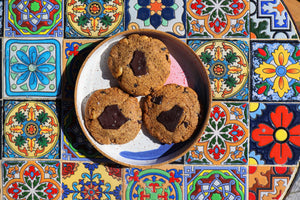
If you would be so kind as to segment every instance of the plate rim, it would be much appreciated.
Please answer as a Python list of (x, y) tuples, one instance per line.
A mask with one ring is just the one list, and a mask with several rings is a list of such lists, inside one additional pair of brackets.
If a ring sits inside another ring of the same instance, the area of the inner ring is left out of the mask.
[[(100, 43), (95, 46), (85, 59), (81, 66), (76, 78), (74, 93), (74, 103), (76, 118), (80, 126), (81, 130), (84, 134), (90, 144), (100, 153), (107, 158), (111, 160), (116, 163), (129, 167), (134, 167), (149, 168), (164, 165), (175, 161), (187, 153), (195, 144), (202, 135), (208, 123), (209, 118), (209, 114), (211, 110), (212, 98), (212, 94), (209, 76), (203, 64), (198, 55), (194, 52), (192, 48), (190, 47), (184, 42), (178, 38), (166, 32), (150, 29), (134, 29), (132, 30), (127, 30), (116, 34), (103, 40), (99, 39)], [(98, 148), (90, 138), (91, 137), (90, 133), (86, 133), (85, 129), (85, 125), (79, 119), (79, 112), (77, 106), (78, 105), (77, 94), (79, 82), (82, 72), (88, 60), (95, 52), (99, 48), (106, 42), (113, 39), (117, 37), (123, 36), (125, 37), (132, 34), (150, 34), (152, 33), (158, 35), (162, 35), (173, 40), (175, 40), (185, 46), (190, 51), (200, 64), (202, 69), (206, 73), (201, 74), (204, 75), (208, 82), (207, 87), (208, 92), (207, 96), (208, 104), (208, 109), (207, 107), (208, 112), (203, 120), (203, 124), (198, 133), (198, 137), (194, 139), (191, 143), (189, 147), (185, 149), (182, 153), (172, 158), (162, 162), (154, 164), (146, 165), (141, 165), (128, 163), (120, 161), (106, 154), (105, 152)]]

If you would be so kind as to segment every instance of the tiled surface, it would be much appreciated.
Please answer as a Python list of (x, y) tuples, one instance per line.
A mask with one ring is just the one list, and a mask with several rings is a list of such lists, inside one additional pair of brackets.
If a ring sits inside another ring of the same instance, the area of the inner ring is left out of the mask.
[(245, 0), (234, 1), (226, 0), (215, 1), (213, 0), (202, 1), (196, 0), (188, 0), (187, 3), (187, 8), (188, 15), (187, 19), (188, 27), (187, 31), (189, 37), (219, 38), (245, 38), (249, 37), (249, 1)]
[(188, 40), (189, 45), (196, 53), (200, 58), (206, 69), (207, 69), (211, 84), (212, 92), (212, 98), (215, 100), (219, 100), (223, 99), (230, 100), (248, 100), (248, 87), (249, 65), (248, 61), (249, 55), (249, 45), (247, 41), (243, 40), (212, 40), (208, 41), (197, 39), (199, 40)]
[(30, 160), (26, 161), (3, 161), (2, 164), (3, 186), (3, 199), (61, 199), (61, 179), (60, 170), (61, 166), (59, 161), (45, 161)]
[(124, 173), (124, 177), (123, 186), (124, 187), (123, 194), (123, 198), (128, 200), (137, 199), (183, 199), (183, 171), (182, 166), (172, 165), (167, 165), (160, 168), (145, 169), (133, 168), (129, 168), (125, 169)]
[(3, 133), (4, 140), (3, 144), (4, 152), (4, 157), (11, 158), (35, 158), (60, 159), (60, 129), (59, 116), (57, 108), (59, 105), (51, 101), (47, 102), (29, 101), (4, 101), (4, 124)]
[(211, 112), (208, 124), (201, 138), (195, 146), (191, 150), (186, 156), (186, 163), (189, 164), (214, 165), (235, 165), (237, 164), (242, 165), (246, 165), (248, 162), (248, 137), (249, 133), (247, 123), (248, 125), (248, 103), (229, 103), (213, 102)]
[(185, 199), (220, 199), (224, 198), (229, 199), (247, 199), (247, 167), (213, 167), (191, 166), (185, 166), (184, 169)]
[(62, 162), (62, 199), (106, 199), (121, 199), (122, 183), (121, 168), (117, 168), (112, 166), (105, 166), (98, 163), (94, 163), (86, 162), (88, 163), (70, 162)]
[(277, 166), (273, 167), (267, 166), (250, 166), (249, 169), (249, 199), (253, 200), (258, 199), (256, 200), (263, 199), (279, 199), (285, 191), (287, 188), (289, 182), (294, 171), (294, 167)]
[[(281, 0), (96, 0), (46, 0), (42, 1), (8, 0), (0, 2), (0, 26), (1, 84), (1, 162), (1, 199), (200, 199), (280, 199), (286, 195), (286, 199), (295, 199), (300, 192), (297, 171), (300, 153), (300, 114), (300, 39), (292, 18)], [(152, 168), (132, 168), (116, 165), (99, 153), (87, 142), (76, 119), (73, 100), (76, 77), (84, 60), (96, 45), (104, 39), (122, 31), (139, 28), (156, 29), (172, 34), (188, 44), (199, 56), (208, 72), (212, 89), (213, 102), (208, 125), (202, 137), (185, 156), (170, 164)]]
[(37, 37), (35, 36), (43, 37), (63, 37), (63, 12), (64, 6), (63, 1), (59, 0), (49, 0), (41, 2), (39, 1), (13, 0), (6, 0), (5, 3), (5, 37)]

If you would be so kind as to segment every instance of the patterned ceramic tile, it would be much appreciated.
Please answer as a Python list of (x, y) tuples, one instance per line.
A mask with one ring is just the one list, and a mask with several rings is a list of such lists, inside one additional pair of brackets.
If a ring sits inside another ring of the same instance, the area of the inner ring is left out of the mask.
[(0, 35), (2, 38), (3, 34), (3, 27), (4, 17), (3, 19), (4, 14), (3, 16), (4, 10), (3, 9), (4, 5), (3, 1), (0, 1)]
[(23, 0), (5, 0), (5, 37), (37, 37), (35, 36), (43, 37), (62, 37), (63, 35), (62, 27), (63, 23), (62, 16), (63, 4), (62, 0), (47, 0), (39, 1), (35, 0), (31, 1)]
[(280, 198), (287, 188), (288, 185), (294, 170), (294, 167), (284, 167), (282, 166), (278, 167), (266, 166), (249, 166), (249, 200), (259, 200), (276, 199), (280, 199)]
[(250, 35), (251, 39), (282, 39), (299, 38), (293, 22), (282, 1), (280, 0), (250, 0)]
[(187, 29), (188, 37), (220, 38), (249, 38), (249, 0), (236, 0), (232, 1), (228, 0), (218, 0), (220, 1), (212, 0), (188, 0), (187, 3)]
[(123, 0), (98, 0), (100, 1), (88, 0), (84, 1), (80, 0), (65, 0), (66, 9), (65, 14), (65, 37), (69, 38), (72, 37), (107, 37), (115, 34), (121, 31), (125, 28), (123, 26), (124, 4)]
[(61, 51), (60, 42), (54, 39), (34, 40), (26, 40), (12, 39), (6, 41), (5, 48), (5, 75), (6, 95), (11, 96), (32, 96), (55, 97), (60, 94), (61, 66)]
[(59, 161), (3, 161), (2, 165), (3, 181), (3, 200), (32, 199), (30, 200), (39, 199), (48, 199), (55, 200), (60, 199), (60, 163)]
[(78, 199), (76, 200), (87, 199), (91, 200), (94, 199), (113, 199), (111, 200), (121, 199), (122, 184), (121, 183), (122, 177), (121, 172), (121, 168), (101, 165), (98, 163), (64, 162), (62, 164), (62, 200), (69, 200)]
[(44, 158), (51, 159), (60, 157), (60, 127), (58, 114), (57, 103), (53, 102), (23, 101), (6, 101), (4, 105), (4, 157), (9, 158)]
[(247, 171), (246, 167), (211, 167), (189, 166), (185, 166), (184, 169), (184, 200), (201, 199), (234, 199), (247, 200)]
[(251, 45), (252, 48), (251, 52), (252, 56), (251, 77), (252, 77), (251, 82), (251, 96), (252, 100), (257, 101), (299, 101), (300, 99), (300, 46), (299, 42), (295, 42), (279, 41), (276, 42), (272, 41), (266, 41), (262, 42), (252, 42)]
[(214, 165), (229, 164), (233, 165), (238, 164), (247, 164), (248, 156), (247, 157), (248, 145), (248, 103), (229, 103), (213, 102), (209, 121), (204, 133), (195, 146), (187, 153), (186, 158), (186, 164), (201, 164)]
[(129, 168), (125, 169), (124, 187), (124, 192), (123, 196), (125, 200), (142, 199), (166, 199), (183, 200), (183, 167), (178, 165), (179, 166), (173, 165), (164, 165), (163, 167), (157, 168), (142, 169), (136, 168)]
[(292, 165), (298, 163), (300, 155), (300, 139), (299, 141), (300, 133), (300, 109), (299, 105), (295, 104), (276, 104), (250, 103), (250, 130), (251, 134), (250, 141), (250, 149), (251, 155), (249, 156), (256, 158), (254, 162), (258, 162), (258, 164), (287, 164)]
[(186, 27), (185, 29), (186, 13), (185, 4), (186, 4), (185, 0), (147, 0), (143, 1), (129, 0), (126, 2), (125, 25), (125, 29), (154, 29), (170, 33), (178, 37), (185, 37)]
[(62, 84), (64, 89), (62, 92), (62, 97), (64, 100), (68, 100), (73, 101), (74, 97), (74, 93), (76, 81), (79, 71), (82, 65), (86, 58), (89, 54), (95, 47), (101, 41), (97, 40), (82, 40), (84, 39), (77, 40), (71, 39), (73, 40), (67, 39), (63, 41), (63, 53), (64, 53), (62, 57), (64, 69), (63, 72)]
[(108, 160), (97, 151), (87, 139), (84, 135), (81, 129), (76, 116), (74, 104), (73, 102), (62, 102), (62, 120), (63, 118), (62, 127), (63, 136), (62, 139), (62, 159), (67, 160), (100, 160), (108, 162)]
[(249, 66), (248, 62), (249, 52), (249, 47), (247, 41), (235, 40), (230, 41), (222, 40), (211, 40), (207, 41), (201, 40), (188, 40), (188, 44), (199, 56), (207, 70), (210, 79), (212, 91), (212, 96), (214, 100), (225, 100), (248, 100), (248, 82)]

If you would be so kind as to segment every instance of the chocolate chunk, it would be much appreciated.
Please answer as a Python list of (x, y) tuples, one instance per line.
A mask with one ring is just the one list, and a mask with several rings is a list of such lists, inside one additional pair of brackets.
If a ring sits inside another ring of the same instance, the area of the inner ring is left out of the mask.
[(164, 51), (168, 48), (164, 47), (160, 49), (162, 50), (163, 51)]
[(165, 111), (161, 112), (157, 118), (157, 121), (163, 124), (168, 131), (173, 132), (174, 132), (178, 124), (182, 114), (183, 114), (183, 108), (182, 108), (177, 105), (176, 104), (173, 108), (168, 111)]
[(133, 57), (130, 63), (130, 66), (133, 71), (133, 72), (135, 76), (139, 76), (147, 74), (148, 68), (146, 64), (146, 59), (144, 53), (140, 51), (136, 50), (133, 55)]
[(161, 95), (159, 96), (154, 96), (151, 98), (151, 102), (152, 102), (159, 105), (162, 103), (163, 96)]
[(118, 106), (119, 105), (113, 104), (115, 105), (106, 106), (104, 110), (100, 116), (99, 115), (98, 120), (101, 125), (104, 129), (118, 129), (125, 123), (129, 120), (129, 119), (124, 116)]

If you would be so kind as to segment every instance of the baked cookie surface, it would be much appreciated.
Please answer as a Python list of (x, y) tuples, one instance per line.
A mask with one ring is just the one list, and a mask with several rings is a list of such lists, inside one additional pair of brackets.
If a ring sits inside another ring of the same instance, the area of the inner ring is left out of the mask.
[(134, 139), (138, 133), (141, 128), (142, 118), (142, 112), (137, 98), (131, 96), (120, 89), (116, 87), (105, 89), (101, 89), (94, 92), (89, 98), (86, 105), (85, 114), (85, 125), (89, 132), (94, 138), (98, 142), (102, 144), (123, 144), (128, 142)]
[(137, 96), (146, 95), (155, 90), (163, 86), (167, 79), (170, 73), (170, 66), (171, 62), (169, 52), (165, 44), (161, 41), (157, 39), (143, 35), (133, 34), (127, 37), (122, 39), (116, 44), (112, 48), (108, 60), (108, 66), (113, 76), (113, 77), (117, 79), (122, 89), (130, 94)]
[(176, 143), (185, 141), (191, 137), (197, 127), (198, 123), (198, 118), (200, 111), (200, 105), (198, 99), (197, 93), (193, 89), (175, 84), (169, 84), (164, 86), (160, 89), (146, 96), (142, 106), (143, 112), (143, 119), (145, 126), (150, 134), (161, 142), (170, 144), (171, 143)]

